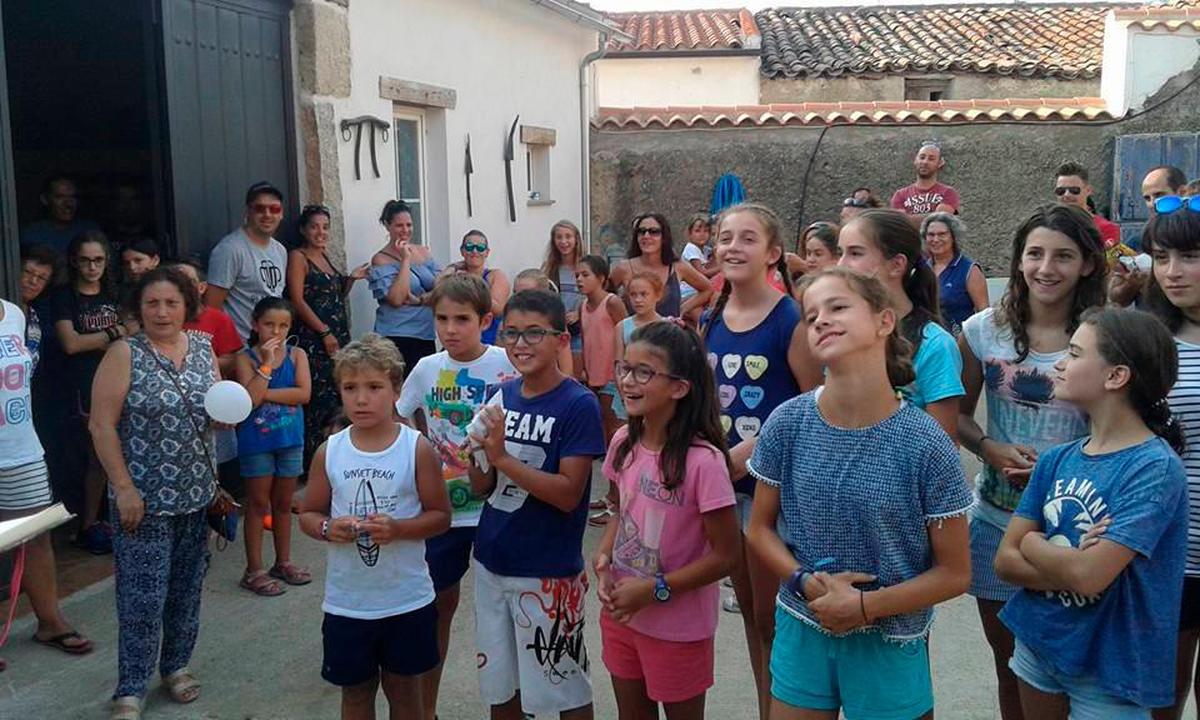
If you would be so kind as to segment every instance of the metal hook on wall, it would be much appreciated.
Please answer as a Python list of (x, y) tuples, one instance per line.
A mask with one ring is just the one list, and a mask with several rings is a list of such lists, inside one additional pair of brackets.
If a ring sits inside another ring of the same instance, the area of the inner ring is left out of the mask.
[(361, 150), (363, 126), (367, 126), (369, 130), (368, 141), (370, 157), (375, 178), (381, 177), (378, 166), (375, 139), (377, 130), (381, 131), (381, 141), (387, 143), (390, 124), (386, 121), (373, 116), (366, 115), (352, 118), (343, 119), (340, 124), (341, 136), (344, 141), (349, 141), (353, 132), (355, 145), (354, 150), (354, 157), (355, 179), (361, 179)]

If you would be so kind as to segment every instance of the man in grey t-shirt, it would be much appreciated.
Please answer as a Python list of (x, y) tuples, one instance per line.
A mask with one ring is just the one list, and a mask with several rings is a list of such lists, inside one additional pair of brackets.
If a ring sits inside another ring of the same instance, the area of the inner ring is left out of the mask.
[(246, 194), (246, 219), (244, 225), (222, 239), (211, 253), (208, 270), (208, 288), (205, 298), (206, 304), (225, 311), (233, 320), (239, 334), (245, 340), (249, 337), (253, 307), (263, 298), (269, 296), (281, 297), (284, 289), (287, 259), (287, 250), (272, 237), (281, 222), (283, 209), (281, 191), (269, 183), (261, 182), (250, 187)]

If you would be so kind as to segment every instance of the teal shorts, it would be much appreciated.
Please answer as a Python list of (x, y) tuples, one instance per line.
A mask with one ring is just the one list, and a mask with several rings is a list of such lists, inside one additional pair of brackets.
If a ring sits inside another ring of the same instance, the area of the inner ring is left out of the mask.
[(866, 718), (873, 720), (913, 720), (932, 710), (934, 704), (927, 643), (923, 640), (898, 643), (887, 641), (878, 633), (866, 632), (837, 637), (826, 635), (777, 605), (776, 614), (776, 632), (770, 662), (773, 698), (795, 708), (830, 711), (841, 708), (847, 720)]

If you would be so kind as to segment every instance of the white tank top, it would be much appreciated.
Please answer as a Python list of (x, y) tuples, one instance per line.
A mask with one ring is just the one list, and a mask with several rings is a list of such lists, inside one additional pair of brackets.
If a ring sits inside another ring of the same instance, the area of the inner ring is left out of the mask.
[[(323, 610), (330, 614), (359, 619), (377, 619), (411, 612), (433, 602), (435, 595), (425, 558), (425, 541), (402, 540), (382, 545), (373, 544), (364, 533), (355, 544), (330, 543)], [(415, 479), (415, 455), (419, 432), (400, 424), (400, 431), (393, 445), (380, 452), (365, 452), (355, 447), (348, 428), (330, 437), (326, 447), (325, 467), (331, 488), (331, 518), (351, 515), (363, 518), (375, 513), (386, 513), (397, 519), (412, 519), (422, 512)]]

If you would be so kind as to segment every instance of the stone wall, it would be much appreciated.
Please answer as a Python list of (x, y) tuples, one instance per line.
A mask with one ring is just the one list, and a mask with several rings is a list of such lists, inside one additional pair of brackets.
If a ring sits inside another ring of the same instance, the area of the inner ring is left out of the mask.
[[(913, 179), (911, 159), (921, 142), (933, 137), (943, 144), (948, 164), (941, 179), (957, 187), (964, 198), (962, 216), (968, 227), (967, 250), (992, 274), (1006, 274), (1012, 232), (1034, 205), (1052, 200), (1053, 170), (1061, 162), (1074, 159), (1089, 165), (1098, 202), (1103, 210), (1110, 196), (1114, 139), (1118, 135), (1199, 130), (1195, 112), (1200, 108), (1200, 82), (1146, 114), (1108, 125), (1036, 122), (1001, 124), (976, 122), (960, 125), (851, 126), (813, 127), (592, 131), (592, 231), (595, 251), (610, 243), (627, 243), (630, 222), (637, 213), (654, 209), (664, 213), (679, 230), (688, 215), (708, 207), (715, 181), (723, 172), (735, 172), (746, 186), (749, 198), (770, 205), (781, 215), (791, 241), (802, 224), (837, 217), (842, 199), (854, 186), (870, 185), (882, 199)], [(1146, 103), (1150, 108), (1194, 79), (1195, 69), (1174, 78)], [(819, 140), (803, 210), (800, 205), (806, 168)]]

